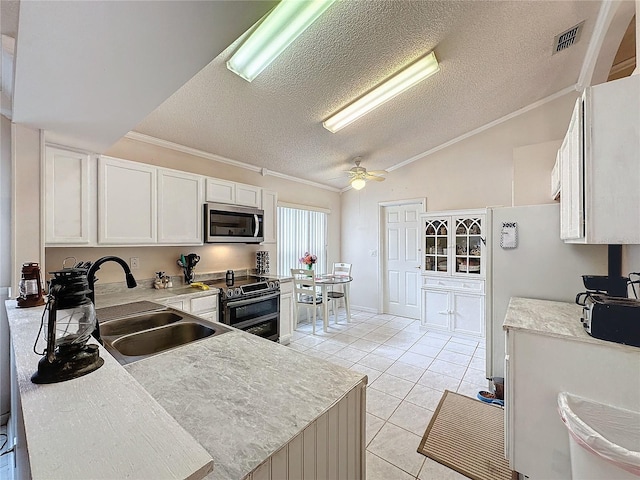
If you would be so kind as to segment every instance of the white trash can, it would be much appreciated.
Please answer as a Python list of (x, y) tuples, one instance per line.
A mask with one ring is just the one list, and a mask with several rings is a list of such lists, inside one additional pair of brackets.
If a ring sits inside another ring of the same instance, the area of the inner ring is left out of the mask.
[(558, 411), (569, 433), (572, 476), (573, 480), (638, 480), (640, 476), (640, 413), (618, 408), (596, 402), (564, 392), (558, 394)]

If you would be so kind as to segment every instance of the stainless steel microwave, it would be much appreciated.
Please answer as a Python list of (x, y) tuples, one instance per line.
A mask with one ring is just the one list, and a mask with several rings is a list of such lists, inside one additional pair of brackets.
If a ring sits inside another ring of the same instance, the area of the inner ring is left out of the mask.
[(260, 243), (264, 241), (263, 224), (264, 211), (253, 207), (238, 206), (218, 203), (206, 203), (204, 206), (204, 239), (205, 243)]

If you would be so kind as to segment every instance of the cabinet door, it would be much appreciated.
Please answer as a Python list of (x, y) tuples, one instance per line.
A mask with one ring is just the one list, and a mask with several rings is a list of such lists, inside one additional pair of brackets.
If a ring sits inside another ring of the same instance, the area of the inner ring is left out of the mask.
[(74, 152), (47, 146), (46, 151), (45, 176), (45, 244), (77, 244), (86, 245), (95, 242), (95, 193), (96, 189), (95, 174), (95, 169), (88, 154)]
[(236, 196), (235, 194), (235, 204), (240, 205), (261, 208), (262, 202), (261, 192), (262, 190), (261, 188), (249, 185), (239, 184), (239, 183), (235, 185)]
[(98, 226), (98, 243), (103, 244), (149, 244), (156, 243), (157, 235), (157, 195), (156, 168), (148, 165), (106, 157), (100, 157), (98, 165)]
[(264, 231), (264, 243), (277, 243), (277, 191), (262, 190), (262, 208), (264, 211), (263, 227)]
[(293, 316), (292, 312), (293, 308), (292, 297), (293, 299), (292, 293), (288, 293), (284, 294), (281, 294), (280, 303), (280, 326), (279, 339), (280, 343), (286, 345), (290, 343), (292, 332), (292, 322)]
[(158, 243), (183, 244), (203, 244), (202, 227), (203, 222), (202, 203), (202, 181), (200, 176), (169, 170), (159, 169), (158, 174)]
[(582, 99), (580, 97), (576, 102), (567, 133), (559, 151), (561, 178), (561, 192), (560, 196), (561, 210), (561, 239), (566, 240), (578, 239), (584, 237), (584, 197), (583, 193), (584, 183), (583, 127), (582, 117), (583, 107)]
[(423, 271), (428, 272), (437, 272), (444, 275), (449, 275), (451, 270), (451, 263), (449, 259), (450, 250), (450, 240), (449, 240), (451, 220), (449, 217), (428, 218), (428, 217), (424, 219), (424, 254)]
[(472, 295), (464, 293), (452, 292), (452, 331), (464, 334), (484, 337), (484, 324), (485, 314), (484, 303), (485, 297), (481, 295)]
[(452, 273), (459, 276), (484, 278), (486, 274), (485, 270), (486, 266), (486, 247), (487, 229), (485, 223), (485, 215), (477, 214), (479, 215), (461, 216), (452, 217), (452, 256), (455, 260), (452, 267)]
[(231, 204), (235, 204), (236, 198), (236, 183), (224, 180), (211, 178), (207, 178), (206, 183), (206, 202), (217, 202)]
[(449, 330), (449, 293), (450, 292), (432, 289), (422, 289), (423, 305), (422, 304), (423, 325), (440, 329), (441, 330)]

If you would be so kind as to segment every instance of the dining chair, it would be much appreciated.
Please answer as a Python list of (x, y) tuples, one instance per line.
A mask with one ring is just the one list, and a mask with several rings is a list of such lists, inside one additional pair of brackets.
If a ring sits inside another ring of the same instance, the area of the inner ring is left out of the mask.
[[(334, 287), (332, 286), (331, 290), (327, 292), (327, 299), (330, 303), (329, 304), (331, 307), (331, 312), (334, 316), (335, 321), (337, 324), (337, 315), (335, 312), (333, 304), (341, 299), (345, 298), (345, 307), (348, 311), (350, 306), (346, 304), (349, 300), (345, 295), (343, 286), (339, 286), (340, 290), (338, 291), (334, 290)], [(351, 276), (352, 264), (348, 263), (342, 263), (338, 262), (333, 264), (332, 275), (337, 276)]]
[[(291, 269), (291, 275), (293, 279), (294, 309), (294, 329), (297, 329), (299, 310), (301, 306), (307, 308), (307, 317), (309, 308), (313, 310), (312, 324), (313, 334), (315, 334), (316, 320), (317, 311), (318, 307), (322, 305), (322, 297), (318, 297), (315, 278), (315, 274), (314, 270), (304, 269)], [(326, 330), (328, 320), (323, 318), (323, 322)]]

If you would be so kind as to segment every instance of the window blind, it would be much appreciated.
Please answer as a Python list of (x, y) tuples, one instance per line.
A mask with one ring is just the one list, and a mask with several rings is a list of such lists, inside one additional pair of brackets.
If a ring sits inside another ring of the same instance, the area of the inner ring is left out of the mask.
[(278, 275), (289, 276), (291, 268), (307, 268), (298, 260), (307, 252), (316, 255), (317, 261), (313, 268), (317, 274), (326, 273), (327, 227), (327, 213), (318, 211), (279, 206), (278, 211)]

